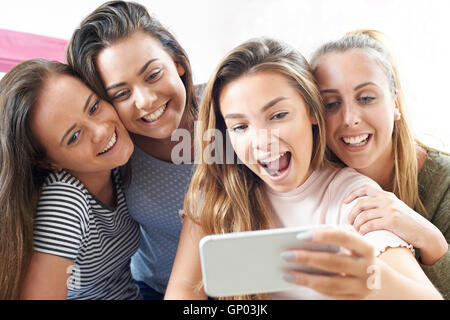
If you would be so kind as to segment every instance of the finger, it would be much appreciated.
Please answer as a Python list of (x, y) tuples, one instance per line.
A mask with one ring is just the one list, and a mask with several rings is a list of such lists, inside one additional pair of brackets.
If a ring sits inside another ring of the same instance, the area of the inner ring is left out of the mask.
[(359, 199), (354, 205), (349, 214), (347, 218), (347, 222), (351, 224), (354, 224), (354, 222), (357, 216), (363, 211), (364, 211), (377, 208), (381, 206), (383, 202), (381, 198), (377, 198), (369, 197), (370, 198)]
[(288, 282), (308, 287), (318, 292), (330, 297), (350, 295), (354, 296), (363, 295), (367, 292), (364, 279), (349, 277), (339, 275), (333, 276), (327, 276), (311, 274), (295, 271), (286, 271), (283, 277)]
[(303, 250), (290, 250), (288, 251), (282, 252), (281, 256), (286, 262), (291, 263), (293, 268), (298, 264), (315, 268), (328, 272), (338, 274), (344, 274), (348, 276), (365, 277), (367, 268), (366, 266), (365, 259), (357, 257), (341, 254)]
[(377, 219), (383, 217), (383, 211), (378, 208), (376, 209), (372, 209), (364, 211), (359, 214), (354, 221), (353, 226), (355, 230), (359, 232), (360, 227), (364, 224), (371, 220)]
[(374, 197), (378, 195), (382, 190), (379, 189), (371, 185), (364, 185), (360, 187), (359, 187), (351, 192), (344, 200), (344, 203), (349, 203), (357, 198), (365, 196), (369, 196)]
[(364, 240), (362, 236), (359, 234), (340, 227), (327, 229), (317, 230), (310, 231), (313, 237), (308, 242), (317, 243), (322, 243), (324, 244), (341, 246), (353, 252), (356, 256), (365, 257), (372, 257), (374, 253), (374, 250), (371, 244)]
[(366, 222), (360, 226), (359, 231), (360, 234), (364, 235), (369, 232), (377, 230), (382, 230), (382, 229), (386, 230), (390, 230), (390, 226), (389, 223), (386, 223), (386, 219), (385, 217), (381, 217), (381, 218), (371, 220)]

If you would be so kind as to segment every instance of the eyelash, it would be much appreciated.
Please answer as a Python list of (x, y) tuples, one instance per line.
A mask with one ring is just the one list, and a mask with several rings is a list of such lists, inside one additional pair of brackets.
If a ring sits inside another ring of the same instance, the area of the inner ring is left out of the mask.
[[(367, 96), (357, 97), (357, 101), (365, 105), (372, 103), (372, 102), (377, 99), (375, 97)], [(326, 109), (331, 109), (341, 105), (341, 101), (334, 101), (336, 102), (326, 103), (325, 105)]]
[(156, 79), (161, 73), (161, 70), (159, 70), (157, 71), (152, 73), (144, 79), (146, 80), (144, 81), (152, 81)]
[[(278, 120), (283, 119), (287, 114), (288, 116), (288, 112), (281, 112), (274, 115), (269, 119), (272, 120)], [(230, 129), (232, 132), (237, 133), (238, 133), (244, 130), (249, 126), (246, 125), (238, 125)]]
[(288, 112), (279, 112), (281, 113), (277, 113), (273, 115), (270, 119), (271, 120), (278, 120), (282, 119), (288, 115)]
[(69, 139), (67, 143), (68, 147), (69, 146), (77, 141), (78, 138), (80, 134), (80, 130), (79, 130), (75, 132)]
[[(67, 143), (68, 147), (69, 146), (77, 141), (80, 134), (81, 130), (78, 130), (70, 137)], [(90, 116), (91, 115), (95, 114), (98, 110), (100, 106), (99, 104), (100, 100), (96, 100), (92, 106), (90, 108), (88, 112)]]
[(120, 91), (115, 95), (110, 99), (112, 100), (116, 100), (125, 96), (131, 91), (127, 89)]
[[(152, 73), (145, 78), (143, 79), (147, 82), (151, 82), (158, 78), (161, 74), (162, 70), (158, 70), (158, 71)], [(130, 93), (130, 91), (129, 89), (125, 89), (125, 90), (120, 91), (115, 95), (110, 99), (112, 100), (117, 100), (126, 96)]]
[(99, 108), (99, 100), (96, 100), (89, 110), (89, 114), (91, 115), (95, 113)]
[[(359, 97), (358, 100), (359, 101), (364, 104), (368, 104), (375, 100), (375, 97), (367, 96), (361, 96), (363, 97)], [(367, 101), (368, 100), (370, 101)]]
[(238, 133), (246, 129), (247, 127), (247, 125), (240, 125), (236, 126), (232, 128), (231, 129), (232, 132), (237, 133)]

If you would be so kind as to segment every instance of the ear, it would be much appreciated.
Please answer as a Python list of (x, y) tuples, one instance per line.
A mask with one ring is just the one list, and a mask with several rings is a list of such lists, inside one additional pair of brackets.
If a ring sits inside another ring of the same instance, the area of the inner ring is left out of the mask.
[(180, 77), (184, 75), (185, 73), (185, 69), (181, 64), (176, 62), (175, 65), (176, 63), (176, 68), (178, 73)]

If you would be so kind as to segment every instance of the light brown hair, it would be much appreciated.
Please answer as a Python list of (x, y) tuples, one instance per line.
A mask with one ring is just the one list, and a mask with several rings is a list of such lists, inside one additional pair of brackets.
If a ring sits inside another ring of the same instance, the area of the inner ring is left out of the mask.
[[(324, 153), (326, 145), (325, 127), (323, 115), (324, 111), (321, 97), (308, 63), (300, 53), (288, 45), (272, 39), (260, 38), (245, 42), (226, 55), (215, 71), (206, 87), (199, 111), (199, 124), (196, 137), (204, 137), (205, 132), (216, 129), (220, 130), (223, 137), (227, 135), (225, 122), (220, 112), (219, 97), (224, 87), (230, 83), (245, 75), (265, 71), (273, 71), (279, 73), (288, 79), (289, 83), (300, 93), (305, 102), (308, 112), (316, 118), (318, 124), (312, 126), (313, 136), (313, 151), (310, 165), (314, 169), (323, 165)], [(184, 205), (186, 213), (191, 219), (200, 225), (204, 234), (218, 234), (222, 233), (266, 229), (271, 227), (270, 218), (271, 207), (268, 203), (263, 181), (246, 166), (237, 162), (230, 164), (224, 159), (219, 163), (207, 164), (211, 162), (202, 159), (196, 167), (186, 196)], [(202, 156), (211, 143), (217, 143), (211, 139), (204, 139), (201, 143), (200, 152)], [(245, 299), (264, 298), (264, 294), (232, 298), (236, 299)], [(226, 147), (224, 139), (223, 146), (219, 146), (215, 149), (224, 150)], [(234, 154), (234, 160), (238, 157)]]
[(49, 78), (54, 75), (74, 75), (68, 66), (57, 62), (50, 62), (40, 59), (36, 59), (21, 63), (8, 72), (0, 81), (0, 299), (18, 299), (20, 295), (20, 287), (26, 272), (33, 250), (33, 229), (34, 217), (37, 207), (40, 189), (49, 171), (39, 164), (45, 161), (46, 153), (32, 134), (29, 123), (33, 107), (39, 98), (40, 93), (45, 86)]

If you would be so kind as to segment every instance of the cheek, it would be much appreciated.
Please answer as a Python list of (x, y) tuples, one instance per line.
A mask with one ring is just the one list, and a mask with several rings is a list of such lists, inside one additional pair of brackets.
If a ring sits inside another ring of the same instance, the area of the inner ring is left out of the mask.
[(125, 103), (117, 103), (119, 104), (115, 104), (115, 111), (117, 115), (118, 120), (119, 120), (126, 126), (134, 121), (134, 115), (133, 108), (129, 105)]
[(240, 160), (244, 162), (247, 162), (249, 158), (250, 148), (248, 139), (245, 137), (239, 137), (234, 134), (230, 134), (230, 141), (234, 151)]

